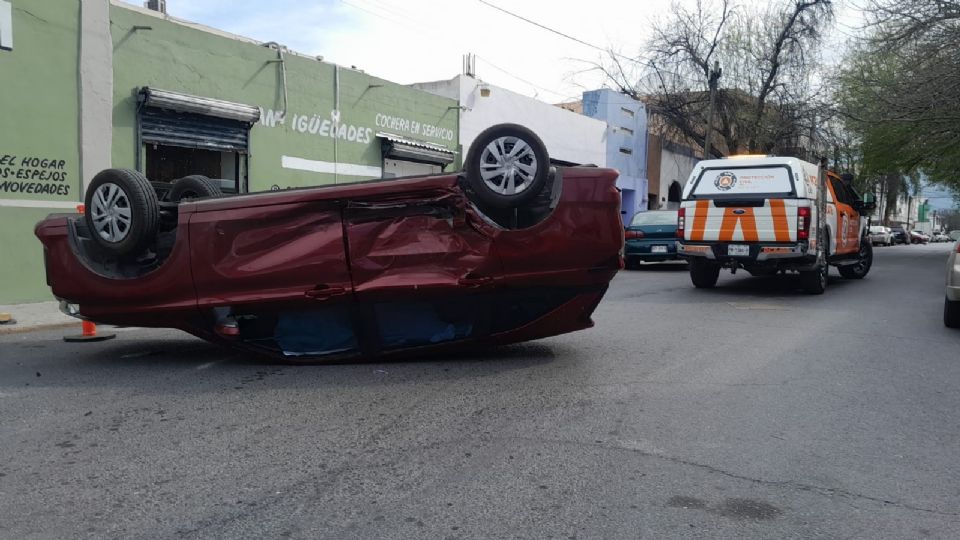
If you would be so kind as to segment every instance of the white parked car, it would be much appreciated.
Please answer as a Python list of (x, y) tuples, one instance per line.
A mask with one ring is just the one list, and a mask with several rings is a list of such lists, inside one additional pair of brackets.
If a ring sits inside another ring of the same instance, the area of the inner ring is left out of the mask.
[(878, 245), (889, 246), (893, 243), (892, 230), (888, 227), (880, 225), (872, 225), (869, 229), (869, 237), (873, 245)]
[(952, 328), (960, 328), (960, 258), (958, 258), (958, 252), (960, 252), (960, 241), (957, 241), (949, 256), (947, 266), (945, 295), (944, 306), (944, 315), (943, 317), (945, 326)]

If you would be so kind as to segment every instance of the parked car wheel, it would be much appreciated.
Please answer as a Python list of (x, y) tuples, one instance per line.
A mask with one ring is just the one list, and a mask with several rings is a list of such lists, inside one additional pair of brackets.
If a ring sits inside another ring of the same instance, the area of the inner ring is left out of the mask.
[(951, 328), (960, 328), (960, 301), (951, 301), (945, 297), (944, 302), (944, 313), (943, 318), (945, 326)]
[(549, 171), (549, 158), (545, 145), (530, 129), (514, 124), (499, 124), (482, 131), (473, 142), (467, 155), (466, 165), (467, 181), (480, 202), (497, 209), (516, 208), (529, 202), (538, 195), (546, 184)]
[(689, 261), (689, 268), (691, 280), (693, 284), (696, 288), (713, 288), (718, 280), (721, 265), (697, 258), (696, 258)]
[(185, 199), (192, 199), (208, 197), (220, 197), (223, 195), (218, 183), (205, 176), (199, 175), (190, 175), (174, 181), (167, 197), (169, 201), (178, 203)]
[(857, 264), (846, 266), (840, 266), (838, 270), (842, 277), (850, 279), (861, 279), (866, 276), (872, 266), (873, 254), (873, 250), (871, 245), (868, 241), (861, 240), (861, 246), (859, 254), (859, 260)]
[(159, 221), (159, 206), (156, 194), (147, 178), (137, 171), (125, 169), (107, 169), (97, 174), (88, 186), (85, 196), (85, 221), (95, 242), (99, 245), (115, 255), (126, 255), (140, 251), (155, 239)]
[(823, 294), (827, 286), (829, 267), (827, 263), (822, 263), (816, 269), (799, 272), (800, 278), (801, 286), (806, 293), (816, 295)]

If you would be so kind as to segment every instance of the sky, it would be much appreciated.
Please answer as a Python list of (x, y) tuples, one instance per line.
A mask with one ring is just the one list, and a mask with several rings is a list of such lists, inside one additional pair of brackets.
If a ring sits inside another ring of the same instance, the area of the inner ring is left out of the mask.
[[(261, 41), (276, 41), (292, 49), (345, 66), (354, 66), (378, 77), (403, 84), (449, 79), (460, 73), (464, 53), (476, 54), (476, 74), (485, 81), (552, 104), (579, 99), (583, 91), (605, 86), (605, 79), (594, 67), (605, 55), (600, 49), (612, 48), (625, 56), (637, 57), (650, 34), (651, 22), (668, 12), (673, 0), (591, 0), (587, 3), (556, 0), (529, 0), (509, 2), (502, 0), (311, 0), (167, 0), (168, 14)], [(579, 40), (569, 39), (497, 10), (489, 3)], [(851, 10), (840, 3), (839, 20), (849, 22)]]
[[(449, 79), (461, 72), (463, 54), (476, 54), (476, 74), (485, 81), (552, 104), (579, 99), (583, 91), (603, 87), (607, 82), (595, 66), (603, 61), (605, 49), (612, 48), (624, 56), (639, 57), (653, 22), (667, 13), (673, 0), (591, 0), (587, 3), (556, 0), (525, 0), (519, 3), (500, 0), (243, 0), (167, 0), (168, 14), (261, 41), (275, 41), (297, 51), (345, 66), (354, 66), (378, 77), (403, 84)], [(860, 13), (849, 2), (836, 1), (838, 24), (833, 38), (837, 44), (856, 32)], [(569, 39), (500, 11), (498, 7), (567, 35)], [(829, 46), (826, 54), (834, 54), (843, 47)]]
[[(167, 0), (167, 10), (170, 15), (260, 41), (275, 41), (293, 50), (345, 66), (355, 66), (371, 74), (401, 84), (449, 79), (461, 73), (464, 53), (476, 54), (476, 74), (487, 82), (552, 104), (580, 99), (582, 91), (606, 86), (605, 78), (593, 67), (605, 57), (601, 49), (612, 48), (624, 56), (639, 57), (653, 22), (667, 13), (673, 0), (591, 0), (587, 3), (558, 0), (529, 0), (509, 2), (502, 0), (270, 0)], [(854, 0), (835, 0), (836, 22), (824, 51), (826, 61), (840, 61), (844, 43), (859, 33), (863, 17)], [(564, 37), (507, 14), (488, 3), (570, 36)], [(941, 208), (953, 205), (943, 193), (935, 192), (931, 204)]]

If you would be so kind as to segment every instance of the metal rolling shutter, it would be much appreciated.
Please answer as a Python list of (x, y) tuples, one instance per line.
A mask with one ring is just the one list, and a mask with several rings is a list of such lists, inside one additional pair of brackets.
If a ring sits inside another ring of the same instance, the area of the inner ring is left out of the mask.
[(153, 88), (145, 87), (139, 90), (139, 108), (140, 138), (141, 142), (201, 149), (247, 153), (249, 138), (249, 128), (259, 120), (260, 113), (259, 108), (249, 105)]
[(144, 143), (176, 146), (209, 150), (247, 153), (249, 140), (249, 124), (240, 121), (197, 114), (171, 111), (152, 107), (143, 107), (141, 111), (140, 122), (141, 138)]

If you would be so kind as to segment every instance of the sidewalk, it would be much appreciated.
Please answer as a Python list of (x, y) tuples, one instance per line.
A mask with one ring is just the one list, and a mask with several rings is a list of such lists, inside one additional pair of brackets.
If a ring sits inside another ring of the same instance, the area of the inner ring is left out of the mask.
[(8, 313), (17, 323), (0, 324), (0, 335), (5, 334), (25, 332), (46, 329), (75, 327), (80, 328), (80, 320), (67, 316), (59, 311), (58, 302), (53, 301), (39, 303), (4, 305), (0, 305), (0, 314)]

